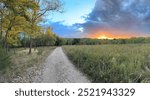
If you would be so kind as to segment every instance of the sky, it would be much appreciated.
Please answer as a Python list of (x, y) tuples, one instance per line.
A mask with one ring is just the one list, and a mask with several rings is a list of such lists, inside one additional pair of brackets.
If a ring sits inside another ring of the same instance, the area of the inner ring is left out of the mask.
[(150, 35), (150, 0), (61, 0), (64, 4), (64, 12), (62, 13), (53, 13), (48, 16), (47, 16), (45, 25), (53, 27), (53, 31), (58, 35), (61, 37), (68, 38), (95, 38), (102, 39), (109, 38), (107, 39), (120, 38), (143, 37), (149, 37)]

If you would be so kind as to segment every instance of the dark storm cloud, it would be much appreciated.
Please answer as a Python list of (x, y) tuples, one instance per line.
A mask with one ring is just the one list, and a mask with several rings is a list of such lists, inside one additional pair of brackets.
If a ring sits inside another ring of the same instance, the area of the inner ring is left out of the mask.
[(75, 24), (79, 26), (79, 27), (83, 27), (86, 33), (88, 33), (92, 32), (96, 30), (107, 29), (117, 29), (125, 31), (134, 32), (145, 33), (149, 33), (150, 35), (150, 0), (97, 0), (97, 1), (93, 10), (89, 15), (87, 18), (85, 23), (81, 24)]

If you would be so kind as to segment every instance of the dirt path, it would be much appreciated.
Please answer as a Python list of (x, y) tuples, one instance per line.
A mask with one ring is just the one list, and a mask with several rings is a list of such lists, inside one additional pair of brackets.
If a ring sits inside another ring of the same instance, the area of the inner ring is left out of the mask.
[(61, 47), (59, 47), (55, 49), (47, 59), (45, 63), (45, 66), (42, 78), (43, 78), (43, 83), (88, 83), (90, 82), (81, 72), (77, 70), (73, 64), (69, 61), (67, 57), (64, 53)]

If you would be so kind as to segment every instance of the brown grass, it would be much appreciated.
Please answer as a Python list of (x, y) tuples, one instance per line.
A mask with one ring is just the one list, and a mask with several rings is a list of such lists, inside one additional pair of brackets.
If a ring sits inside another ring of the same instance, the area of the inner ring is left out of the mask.
[(30, 73), (32, 75), (28, 75), (28, 74), (27, 70), (29, 69), (36, 70), (40, 70), (41, 65), (52, 51), (56, 48), (54, 47), (40, 47), (35, 50), (33, 48), (32, 52), (33, 53), (29, 55), (28, 52), (29, 49), (26, 49), (22, 48), (16, 49), (16, 53), (14, 54), (13, 50), (12, 50), (9, 52), (11, 56), (11, 62), (12, 62), (10, 67), (9, 67), (2, 72), (0, 72), (1, 76), (0, 77), (0, 82), (20, 82), (18, 83), (23, 82), (32, 82), (35, 74), (32, 70)]

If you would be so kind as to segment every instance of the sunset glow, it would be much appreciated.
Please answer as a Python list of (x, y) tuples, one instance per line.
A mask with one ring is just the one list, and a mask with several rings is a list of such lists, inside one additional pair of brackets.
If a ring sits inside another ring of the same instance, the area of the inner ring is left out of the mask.
[(113, 35), (112, 37), (111, 34), (107, 32), (101, 32), (100, 34), (96, 34), (98, 35), (94, 38), (101, 39), (113, 39)]
[(104, 35), (100, 36), (99, 35), (98, 39), (112, 39), (114, 38), (110, 38)]
[[(134, 37), (135, 37), (132, 33), (132, 36), (130, 33), (117, 31), (103, 31), (99, 32), (93, 33), (87, 35), (88, 38), (101, 39), (121, 39), (119, 38), (124, 39)], [(127, 34), (128, 34), (128, 35), (127, 36)]]

